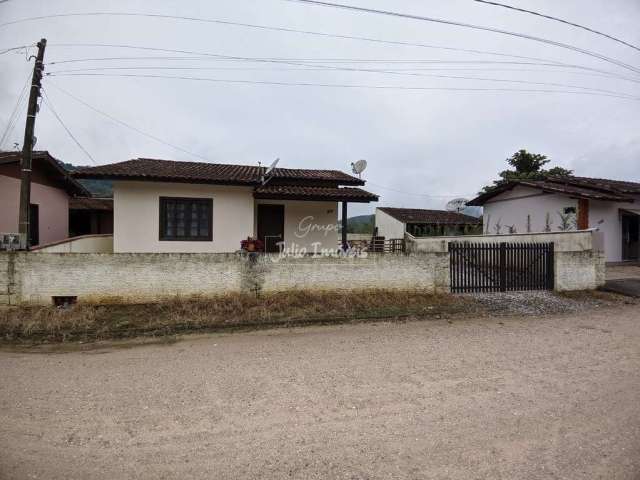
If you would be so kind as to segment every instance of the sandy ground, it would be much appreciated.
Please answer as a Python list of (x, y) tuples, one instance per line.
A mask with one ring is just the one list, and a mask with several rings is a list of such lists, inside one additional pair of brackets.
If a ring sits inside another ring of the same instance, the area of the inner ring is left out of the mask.
[(61, 353), (34, 353), (0, 352), (0, 477), (4, 479), (236, 478), (453, 479), (640, 479), (640, 310), (634, 305), (561, 316), (365, 324), (190, 337), (174, 344)]

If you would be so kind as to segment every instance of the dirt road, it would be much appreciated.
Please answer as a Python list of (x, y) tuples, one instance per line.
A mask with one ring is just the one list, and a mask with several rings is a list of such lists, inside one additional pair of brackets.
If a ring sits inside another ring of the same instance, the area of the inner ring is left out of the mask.
[(175, 344), (51, 354), (0, 352), (0, 479), (234, 478), (457, 479), (640, 479), (640, 312), (636, 305), (566, 316), (366, 324), (191, 337)]

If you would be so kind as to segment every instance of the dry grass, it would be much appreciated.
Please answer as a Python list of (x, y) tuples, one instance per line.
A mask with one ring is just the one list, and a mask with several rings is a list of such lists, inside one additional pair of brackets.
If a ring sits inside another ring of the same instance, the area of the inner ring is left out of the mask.
[(210, 331), (284, 325), (299, 325), (309, 323), (330, 323), (379, 318), (401, 318), (411, 316), (435, 316), (458, 313), (469, 308), (471, 301), (448, 295), (439, 295), (416, 291), (382, 291), (344, 292), (336, 291), (318, 292), (298, 291), (260, 296), (236, 294), (217, 297), (176, 297), (161, 303), (147, 304), (121, 304), (99, 305), (82, 304), (63, 309), (52, 307), (17, 307), (0, 310), (0, 337), (8, 342), (61, 341), (79, 340), (88, 341), (144, 335), (165, 335), (198, 330)]
[(142, 336), (166, 336), (185, 332), (234, 330), (296, 325), (340, 323), (378, 319), (437, 318), (467, 315), (540, 315), (592, 309), (601, 306), (613, 306), (634, 302), (628, 298), (602, 292), (575, 292), (551, 295), (548, 299), (540, 292), (535, 296), (530, 293), (488, 296), (435, 294), (420, 291), (369, 290), (356, 292), (332, 291), (321, 292), (295, 291), (260, 296), (237, 294), (214, 297), (175, 297), (160, 303), (144, 304), (82, 304), (63, 309), (52, 307), (16, 307), (0, 309), (0, 343), (31, 343), (78, 341), (92, 341)]

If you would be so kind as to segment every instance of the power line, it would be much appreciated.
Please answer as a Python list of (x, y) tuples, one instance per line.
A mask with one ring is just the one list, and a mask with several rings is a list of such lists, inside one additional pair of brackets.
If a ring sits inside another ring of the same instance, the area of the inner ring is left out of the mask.
[[(436, 60), (379, 60), (357, 59), (333, 59), (334, 62), (358, 62), (362, 63), (367, 62), (408, 63), (412, 62), (431, 63), (439, 63), (462, 64), (470, 63), (491, 64), (541, 65), (544, 66), (572, 68), (615, 76), (618, 78), (628, 79), (625, 77), (620, 77), (617, 73), (592, 67), (585, 66), (552, 61), (546, 63), (503, 61), (479, 60), (464, 60), (458, 61)], [(179, 53), (189, 55), (197, 55), (205, 57), (209, 60), (226, 61), (237, 61), (242, 59), (242, 57), (237, 57), (225, 56), (208, 52), (203, 52), (131, 45), (127, 44), (78, 43), (62, 43), (51, 45), (58, 47), (97, 47), (131, 49), (137, 50), (170, 53)], [(118, 59), (118, 57), (102, 57), (104, 58), (80, 59), (73, 59), (50, 62), (47, 65), (85, 61), (109, 60)], [(329, 59), (291, 59), (272, 57), (267, 57), (260, 59), (265, 61), (269, 60), (320, 61), (325, 61)]]
[[(112, 70), (196, 70), (219, 71), (257, 71), (262, 72), (279, 71), (296, 71), (309, 72), (327, 70), (321, 65), (312, 64), (307, 67), (300, 68), (278, 67), (217, 67), (201, 67), (153, 66), (134, 66), (128, 67), (124, 66), (112, 67), (89, 67), (73, 69), (57, 70), (51, 73), (61, 73)], [(473, 72), (480, 71), (485, 72), (489, 71), (502, 72), (555, 73), (560, 73), (556, 70), (509, 68), (483, 67), (479, 68), (459, 67), (421, 67), (403, 68), (393, 67), (392, 71), (396, 72), (443, 71), (458, 71)], [(640, 83), (640, 79), (636, 80), (628, 77), (622, 77), (616, 75), (574, 71), (567, 73), (578, 75), (591, 76), (610, 79), (617, 79), (636, 83)]]
[(167, 79), (210, 82), (217, 83), (262, 85), (314, 87), (384, 90), (428, 91), (486, 92), (509, 92), (532, 93), (553, 93), (601, 96), (631, 100), (640, 100), (640, 97), (633, 97), (622, 94), (599, 93), (601, 92), (540, 89), (491, 88), (453, 87), (432, 87), (377, 85), (346, 84), (326, 83), (296, 82), (261, 81), (253, 80), (208, 78), (198, 77), (140, 74), (117, 74), (95, 73), (67, 73), (55, 74), (49, 73), (50, 77), (94, 76), (99, 77), (132, 78)]
[(8, 53), (12, 51), (27, 49), (31, 47), (35, 46), (35, 44), (31, 44), (29, 45), (25, 45), (7, 48), (0, 51), (0, 55), (2, 55)]
[(124, 127), (132, 130), (139, 134), (182, 152), (205, 161), (209, 162), (210, 160), (198, 154), (176, 145), (165, 141), (158, 137), (149, 133), (143, 131), (99, 109), (89, 104), (73, 94), (58, 86), (54, 82), (49, 82), (49, 84), (64, 94), (85, 106), (86, 107), (95, 112)]
[(473, 0), (476, 2), (506, 8), (512, 10), (534, 15), (585, 30), (591, 33), (602, 36), (619, 43), (634, 49), (640, 51), (640, 47), (636, 46), (611, 35), (602, 32), (583, 25), (571, 22), (560, 18), (521, 8), (496, 2), (484, 0)]
[(26, 98), (26, 93), (31, 80), (32, 72), (30, 71), (27, 75), (26, 81), (19, 95), (13, 110), (9, 117), (6, 127), (0, 140), (0, 146), (2, 146), (6, 140), (13, 130), (14, 127), (19, 116), (18, 113), (21, 105), (23, 104), (24, 98)]
[[(381, 39), (377, 38), (297, 29), (264, 25), (229, 21), (225, 20), (163, 14), (159, 14), (120, 12), (89, 12), (77, 13), (66, 13), (36, 16), (11, 21), (0, 24), (0, 28), (11, 25), (40, 20), (55, 18), (96, 16), (143, 17), (149, 18), (177, 20), (216, 24), (271, 31), (294, 33), (313, 36), (360, 41), (400, 46), (407, 46), (470, 53), (491, 55), (519, 59), (552, 62), (555, 61), (537, 57), (509, 54), (489, 50), (469, 49), (439, 45)], [(563, 62), (555, 62), (560, 64)]]
[[(454, 47), (399, 41), (385, 40), (374, 38), (295, 29), (290, 28), (228, 21), (224, 20), (162, 14), (119, 12), (84, 12), (82, 13), (68, 13), (45, 15), (25, 18), (11, 21), (0, 24), (0, 28), (25, 22), (54, 18), (89, 16), (110, 16), (155, 18), (210, 23), (249, 28), (294, 33), (325, 37), (378, 43), (380, 44), (399, 45), (448, 50), (472, 53), (493, 55), (533, 60), (546, 60), (540, 58), (509, 54), (500, 52), (472, 49), (465, 49)], [(384, 14), (424, 20), (482, 30), (529, 39), (565, 48), (598, 58), (638, 73), (640, 70), (617, 60), (567, 44), (524, 34), (446, 20), (422, 17), (379, 10), (367, 9), (360, 7), (307, 0), (287, 0), (326, 6)]]
[[(419, 77), (452, 79), (457, 80), (495, 82), (557, 87), (564, 88), (571, 88), (590, 91), (594, 91), (618, 95), (632, 96), (624, 93), (603, 89), (568, 84), (548, 82), (542, 82), (525, 80), (479, 77), (470, 77), (458, 75), (450, 75), (426, 73), (414, 72), (407, 72), (366, 68), (359, 68), (318, 64), (310, 64), (299, 62), (280, 61), (245, 57), (231, 57), (234, 59), (239, 59), (251, 61), (292, 65), (307, 67), (313, 67), (333, 71), (337, 71), (356, 72)], [(199, 70), (202, 68), (194, 67), (190, 68), (160, 67), (96, 67), (79, 70), (80, 72), (95, 71), (124, 70), (135, 70), (164, 69), (169, 70), (173, 69), (186, 70)], [(61, 70), (50, 72), (49, 75), (54, 75), (78, 71), (78, 70)]]
[(42, 89), (45, 99), (44, 97), (45, 102), (50, 109), (53, 114), (60, 124), (64, 129), (69, 136), (74, 142), (85, 154), (95, 165), (99, 165), (88, 151), (78, 140), (73, 134), (56, 111), (46, 91), (47, 90)]
[(455, 26), (505, 35), (529, 40), (566, 49), (587, 55), (632, 71), (636, 73), (640, 73), (640, 69), (613, 58), (569, 44), (531, 35), (496, 28), (437, 18), (384, 10), (328, 2), (316, 0), (284, 0), (286, 1), (310, 5), (342, 9), (363, 13), (375, 14), (430, 22)]

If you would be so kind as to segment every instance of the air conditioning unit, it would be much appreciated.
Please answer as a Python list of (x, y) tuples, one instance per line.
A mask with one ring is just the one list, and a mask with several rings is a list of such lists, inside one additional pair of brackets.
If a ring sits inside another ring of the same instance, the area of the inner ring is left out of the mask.
[(5, 251), (12, 251), (20, 249), (20, 233), (0, 233), (0, 250)]

